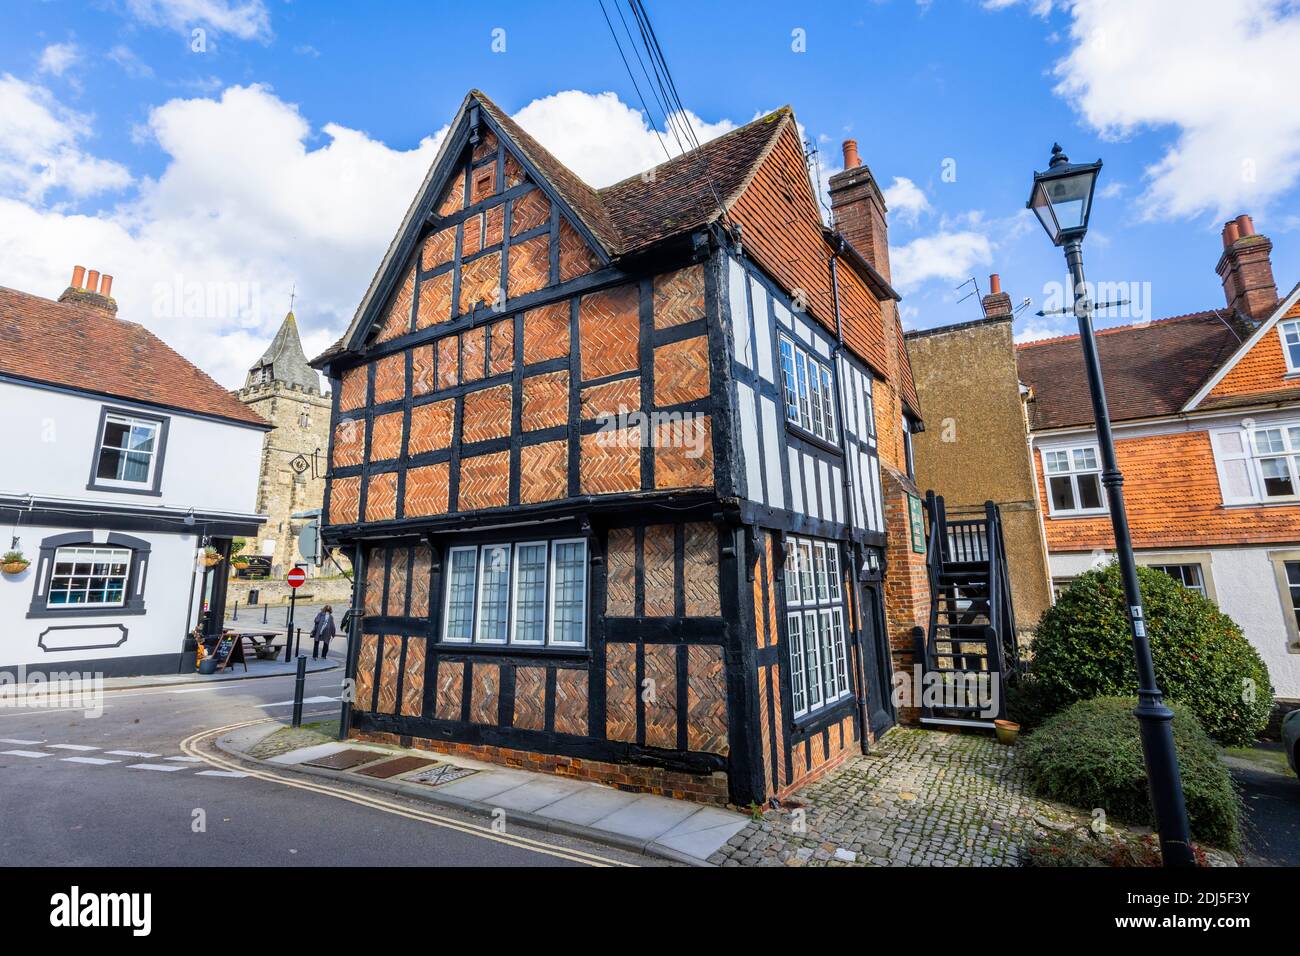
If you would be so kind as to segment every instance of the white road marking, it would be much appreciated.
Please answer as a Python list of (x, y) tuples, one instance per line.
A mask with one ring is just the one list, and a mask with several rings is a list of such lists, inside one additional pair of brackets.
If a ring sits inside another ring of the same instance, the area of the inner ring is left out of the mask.
[(110, 750), (104, 752), (109, 755), (140, 758), (154, 758), (161, 755), (151, 752), (146, 752), (127, 750)]
[(96, 746), (92, 746), (72, 744), (54, 744), (47, 746), (51, 749), (57, 749), (79, 751), (93, 751), (102, 749)]
[(39, 758), (53, 756), (48, 753), (23, 750), (7, 750), (0, 753), (7, 755), (20, 756), (30, 758)]
[(186, 769), (182, 766), (176, 765), (168, 765), (141, 763), (139, 764), (128, 765), (128, 769), (134, 769), (149, 770), (169, 772), (180, 771)]
[(121, 761), (116, 760), (92, 757), (66, 757), (61, 759), (62, 761), (94, 765), (101, 765), (114, 764)]
[(238, 771), (216, 770), (206, 770), (200, 771), (195, 775), (234, 778), (243, 778), (249, 775)]
[(165, 760), (184, 763), (199, 763), (203, 762), (202, 758), (193, 756), (169, 756), (164, 758)]
[[(304, 698), (303, 704), (313, 704), (334, 702), (340, 700), (340, 697), (318, 696)], [(277, 702), (260, 704), (258, 706), (262, 708), (293, 705), (296, 701), (290, 700)]]
[(21, 746), (32, 746), (41, 745), (44, 741), (36, 740), (30, 740), (7, 738), (0, 738), (0, 743)]

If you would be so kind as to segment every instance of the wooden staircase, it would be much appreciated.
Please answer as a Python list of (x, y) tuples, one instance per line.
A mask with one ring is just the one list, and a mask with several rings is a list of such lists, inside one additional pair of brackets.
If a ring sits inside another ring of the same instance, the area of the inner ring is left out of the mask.
[(1019, 662), (1014, 616), (999, 510), (992, 502), (986, 502), (981, 517), (948, 518), (943, 498), (929, 491), (925, 497), (928, 521), (927, 556), (932, 602), (928, 631), (918, 638), (917, 661), (923, 663), (926, 689), (921, 704), (921, 723), (992, 728), (993, 720), (1005, 717), (1004, 677)]

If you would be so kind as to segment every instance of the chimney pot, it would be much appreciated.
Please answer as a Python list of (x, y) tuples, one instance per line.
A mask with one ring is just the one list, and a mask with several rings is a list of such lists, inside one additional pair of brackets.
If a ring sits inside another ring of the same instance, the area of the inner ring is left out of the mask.
[(1216, 269), (1223, 285), (1226, 302), (1230, 311), (1252, 325), (1263, 321), (1277, 307), (1278, 297), (1271, 261), (1272, 242), (1265, 236), (1256, 234), (1252, 218), (1246, 214), (1242, 214), (1224, 224), (1223, 233), (1224, 249)]
[(107, 298), (111, 296), (111, 292), (113, 277), (106, 274), (101, 277), (100, 287), (99, 290), (100, 294)]
[(1236, 217), (1235, 223), (1241, 239), (1255, 235), (1255, 231), (1252, 219), (1248, 214), (1243, 214)]
[(74, 288), (82, 288), (85, 275), (85, 267), (78, 265), (74, 267), (70, 285)]
[(1230, 220), (1223, 225), (1222, 236), (1223, 244), (1225, 249), (1230, 248), (1240, 235), (1238, 226), (1236, 220)]
[(990, 287), (990, 294), (996, 294), (1001, 292), (1000, 277), (997, 273), (989, 275)]
[(85, 288), (92, 292), (98, 292), (99, 279), (100, 275), (98, 270), (91, 270), (88, 271)]
[(848, 139), (843, 141), (842, 145), (844, 162), (844, 166), (845, 170), (859, 167), (861, 163), (856, 140)]

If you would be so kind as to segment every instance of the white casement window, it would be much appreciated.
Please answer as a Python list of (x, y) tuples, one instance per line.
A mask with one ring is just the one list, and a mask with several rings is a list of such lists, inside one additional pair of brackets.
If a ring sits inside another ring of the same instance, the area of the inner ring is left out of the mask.
[(1172, 577), (1184, 587), (1207, 597), (1207, 594), (1201, 564), (1155, 564), (1150, 566), (1167, 574)]
[(1300, 633), (1300, 561), (1284, 561), (1283, 569), (1291, 611), (1295, 618), (1296, 629)]
[(1213, 432), (1211, 436), (1224, 504), (1261, 503), (1275, 501), (1293, 501), (1300, 498), (1300, 423), (1270, 423), (1252, 428), (1236, 428)]
[(786, 619), (794, 716), (799, 717), (836, 702), (849, 694), (848, 654), (842, 604), (843, 589), (840, 579), (841, 566), (838, 543), (792, 536), (787, 541), (785, 577), (788, 612)]
[(1287, 366), (1288, 373), (1300, 374), (1300, 320), (1294, 320), (1279, 323), (1278, 329)]
[(867, 387), (863, 389), (864, 410), (866, 420), (865, 437), (874, 438), (876, 435), (876, 427), (874, 419), (874, 403), (871, 388)]
[(807, 351), (794, 343), (788, 336), (782, 335), (779, 339), (779, 345), (787, 421), (825, 441), (833, 443), (837, 441), (834, 380), (830, 367), (820, 362)]
[(451, 547), (448, 551), (443, 641), (484, 644), (584, 646), (586, 642), (587, 551), (585, 538)]
[(1077, 447), (1042, 449), (1041, 453), (1047, 484), (1050, 515), (1055, 516), (1102, 514), (1107, 510), (1102, 491), (1100, 462), (1097, 445), (1086, 445)]
[(59, 547), (54, 555), (53, 569), (46, 601), (46, 607), (59, 609), (71, 607), (84, 608), (100, 607), (104, 608), (121, 607), (126, 604), (126, 590), (132, 555), (130, 549), (91, 547)]
[(95, 485), (133, 487), (150, 487), (153, 481), (156, 465), (160, 424), (157, 420), (143, 419), (112, 413), (105, 416), (95, 472)]

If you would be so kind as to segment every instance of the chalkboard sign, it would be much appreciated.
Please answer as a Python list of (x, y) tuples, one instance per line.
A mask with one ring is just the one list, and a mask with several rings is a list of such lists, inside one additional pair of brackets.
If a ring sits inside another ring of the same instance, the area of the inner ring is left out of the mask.
[(223, 636), (213, 653), (216, 663), (215, 671), (219, 672), (228, 668), (231, 663), (242, 663), (247, 671), (247, 664), (244, 654), (242, 636), (228, 634)]

